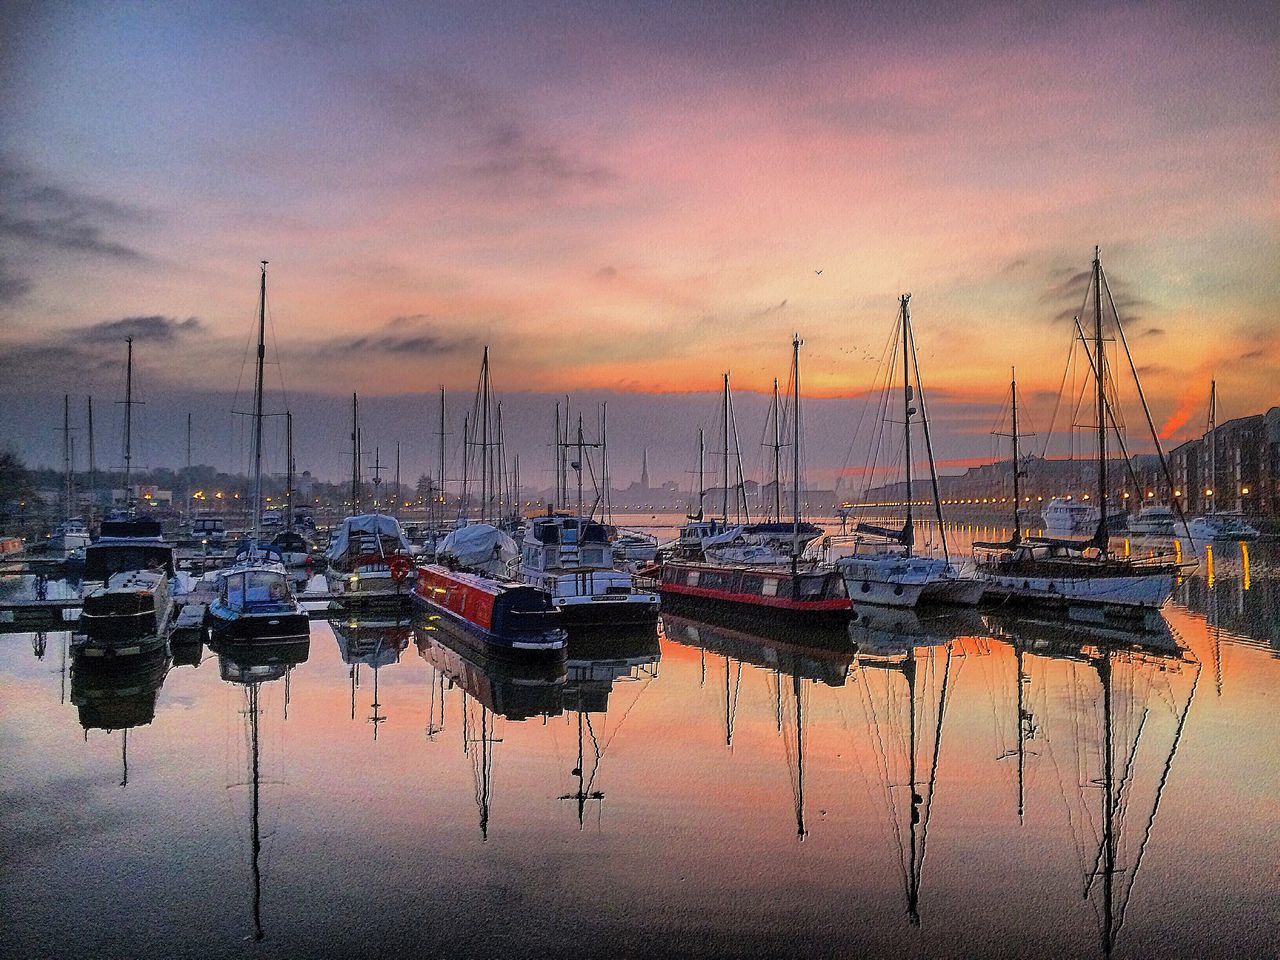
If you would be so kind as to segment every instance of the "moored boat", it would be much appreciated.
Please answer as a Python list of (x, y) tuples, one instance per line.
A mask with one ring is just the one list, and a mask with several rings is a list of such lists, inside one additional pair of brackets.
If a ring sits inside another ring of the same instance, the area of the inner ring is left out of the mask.
[(103, 521), (99, 540), (86, 548), (82, 610), (76, 634), (72, 642), (72, 650), (89, 657), (131, 656), (148, 653), (165, 646), (165, 634), (172, 611), (171, 579), (174, 575), (174, 555), (172, 546), (162, 540), (160, 522), (147, 518), (128, 518)]
[(518, 582), (450, 568), (441, 564), (429, 564), (418, 568), (412, 594), (413, 600), (431, 616), (439, 617), (463, 629), (490, 648), (531, 653), (562, 653), (566, 645), (566, 633), (560, 624), (560, 614), (546, 591)]
[(655, 583), (640, 580), (628, 572), (614, 569), (607, 525), (586, 518), (553, 515), (531, 519), (527, 524), (522, 545), (519, 578), (525, 583), (546, 591), (565, 625), (615, 625), (656, 622), (660, 602)]

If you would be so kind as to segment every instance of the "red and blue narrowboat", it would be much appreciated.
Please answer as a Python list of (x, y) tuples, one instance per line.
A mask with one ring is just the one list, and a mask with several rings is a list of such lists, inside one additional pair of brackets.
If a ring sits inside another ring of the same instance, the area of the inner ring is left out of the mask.
[(419, 567), (412, 595), (416, 604), (473, 634), (494, 648), (515, 652), (562, 652), (566, 646), (566, 632), (560, 625), (559, 611), (552, 606), (550, 596), (546, 591), (519, 583), (451, 569), (438, 563)]
[(664, 606), (675, 605), (688, 611), (714, 615), (758, 618), (798, 623), (843, 623), (849, 619), (851, 603), (839, 572), (817, 568), (791, 570), (774, 566), (766, 567), (734, 566), (676, 561), (664, 563), (660, 572), (659, 590)]

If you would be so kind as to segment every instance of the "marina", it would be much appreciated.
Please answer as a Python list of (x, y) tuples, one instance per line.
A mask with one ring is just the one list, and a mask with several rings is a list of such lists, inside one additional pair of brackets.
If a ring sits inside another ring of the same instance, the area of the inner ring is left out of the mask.
[[(1151, 941), (1182, 955), (1205, 955), (1214, 943), (1263, 954), (1275, 940), (1265, 866), (1280, 857), (1266, 807), (1254, 803), (1254, 787), (1275, 780), (1276, 719), (1267, 704), (1280, 671), (1280, 558), (1271, 544), (1242, 544), (1178, 586), (1157, 630), (1142, 632), (1001, 611), (856, 609), (847, 627), (731, 626), (666, 612), (655, 629), (616, 628), (573, 634), (557, 658), (504, 658), (419, 612), (388, 620), (357, 614), (314, 620), (301, 641), (231, 645), (173, 637), (172, 647), (126, 668), (99, 668), (72, 655), (69, 630), (0, 635), (7, 797), (3, 821), (13, 837), (0, 890), (22, 923), (7, 930), (16, 953), (54, 945), (65, 958), (121, 949), (143, 924), (178, 934), (173, 917), (203, 925), (206, 956), (351, 954), (421, 945), (460, 956), (490, 956), (529, 931), (500, 904), (513, 884), (546, 918), (535, 937), (587, 957), (679, 947), (696, 956), (845, 952), (963, 957), (985, 949), (987, 932), (1018, 924), (1027, 950), (1052, 956), (1141, 956)], [(411, 885), (414, 898), (351, 899), (351, 884), (374, 890)], [(1247, 923), (1205, 891), (1230, 887), (1232, 905), (1257, 911)], [(52, 925), (58, 898), (73, 897), (87, 908)], [(123, 890), (100, 879), (128, 864), (135, 882)], [(715, 910), (684, 916), (691, 885)], [(562, 864), (554, 893), (539, 882), (552, 859)], [(957, 525), (952, 540), (998, 535)]]
[(1253, 1), (1115, 4), (656, 2), (53, 3), (18, 0), (0, 9), (0, 960), (526, 960), (818, 960), (1205, 960), (1280, 957), (1280, 711), (1280, 209), (1273, 202), (1280, 145), (1280, 6)]

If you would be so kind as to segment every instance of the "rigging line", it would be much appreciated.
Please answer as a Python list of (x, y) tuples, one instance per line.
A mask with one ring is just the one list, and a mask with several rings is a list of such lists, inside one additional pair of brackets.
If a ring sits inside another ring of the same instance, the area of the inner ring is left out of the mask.
[(872, 389), (864, 395), (857, 423), (851, 436), (837, 480), (837, 492), (839, 488), (839, 483), (847, 471), (864, 424), (868, 411), (871, 407), (871, 399), (878, 394), (874, 386), (878, 383), (884, 361), (885, 351), (882, 351), (881, 357), (877, 364), (876, 371), (872, 379)]
[(1154, 424), (1127, 340), (1122, 323), (1120, 323), (1114, 301), (1104, 272), (1102, 282), (1116, 315), (1116, 328), (1134, 379), (1138, 395), (1159, 459), (1163, 475), (1169, 488), (1171, 502), (1181, 522), (1189, 540), (1191, 539), (1187, 521), (1178, 498), (1171, 496), (1175, 488), (1170, 469)]
[(1074, 335), (1071, 339), (1071, 344), (1055, 404), (1045, 435), (1045, 441), (1041, 451), (1041, 459), (1046, 459), (1048, 455), (1048, 447), (1054, 432), (1058, 415), (1060, 411), (1068, 380), (1071, 372), (1075, 349), (1075, 339)]
[(1203, 666), (1197, 662), (1195, 675), (1187, 702), (1178, 719), (1170, 752), (1166, 760), (1156, 789), (1155, 798), (1150, 816), (1146, 824), (1121, 902), (1116, 928), (1117, 934), (1123, 925), (1131, 893), (1154, 827), (1155, 820), (1162, 800), (1164, 790), (1170, 776), (1172, 765), (1184, 731), (1187, 718), (1195, 696)]
[[(939, 486), (934, 449), (932, 443), (925, 394), (919, 370), (918, 357), (914, 335), (914, 326), (910, 326), (908, 333), (915, 377), (915, 388), (919, 400), (921, 420), (930, 469), (930, 474), (935, 510), (945, 561), (949, 563), (949, 551), (946, 530), (943, 521)], [(911, 491), (907, 490), (907, 499), (911, 500)]]
[[(1121, 455), (1135, 489), (1142, 488), (1135, 471), (1125, 437), (1117, 421), (1116, 410), (1111, 400), (1107, 398), (1103, 404), (1109, 421), (1119, 443)], [(1099, 366), (1088, 344), (1084, 339), (1083, 332), (1077, 320), (1077, 330), (1080, 334), (1084, 352), (1092, 374), (1096, 377), (1099, 375)], [(1106, 359), (1104, 354), (1102, 361), (1105, 370)]]

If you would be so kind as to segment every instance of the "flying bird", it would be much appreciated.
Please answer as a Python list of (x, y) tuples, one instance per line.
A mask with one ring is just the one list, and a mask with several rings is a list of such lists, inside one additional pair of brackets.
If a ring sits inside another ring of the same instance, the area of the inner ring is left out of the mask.
[(822, 269), (817, 269), (814, 271), (816, 275), (821, 275), (823, 271)]

